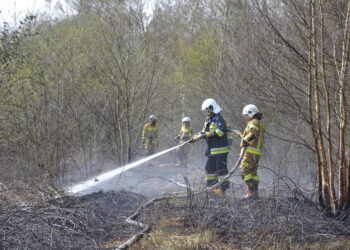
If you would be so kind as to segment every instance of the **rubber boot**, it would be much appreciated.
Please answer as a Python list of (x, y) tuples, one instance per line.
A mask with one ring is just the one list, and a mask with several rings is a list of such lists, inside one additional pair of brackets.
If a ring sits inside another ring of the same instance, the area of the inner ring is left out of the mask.
[(251, 197), (255, 199), (259, 198), (258, 193), (258, 186), (259, 182), (254, 182), (253, 185), (253, 197)]
[(257, 183), (246, 183), (247, 194), (242, 198), (244, 199), (253, 199), (257, 198)]
[(224, 195), (224, 191), (220, 188), (217, 188), (213, 190), (214, 195), (217, 196), (223, 196)]
[(252, 185), (247, 183), (245, 184), (246, 188), (246, 195), (241, 198), (244, 199), (249, 199), (249, 198), (251, 195), (251, 189), (250, 185)]
[(225, 193), (221, 188), (217, 188), (212, 191), (214, 192), (210, 192), (209, 195), (209, 204), (212, 205), (216, 205), (222, 202), (222, 201), (225, 197)]
[(208, 192), (208, 197), (209, 205), (215, 205), (217, 203), (217, 199), (218, 199), (216, 194), (214, 193), (216, 192)]

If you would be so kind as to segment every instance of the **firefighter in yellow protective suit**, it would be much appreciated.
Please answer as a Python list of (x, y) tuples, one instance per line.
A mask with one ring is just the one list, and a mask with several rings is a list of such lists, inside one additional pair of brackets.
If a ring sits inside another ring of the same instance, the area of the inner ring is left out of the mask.
[(154, 154), (156, 150), (158, 147), (158, 128), (156, 125), (156, 117), (153, 115), (152, 114), (149, 118), (149, 123), (146, 123), (143, 130), (142, 136), (142, 140), (144, 147), (146, 151), (147, 156)]
[(240, 143), (241, 148), (246, 147), (245, 153), (244, 153), (241, 164), (242, 178), (246, 185), (247, 193), (243, 198), (249, 199), (258, 197), (258, 190), (259, 178), (257, 174), (258, 163), (261, 156), (261, 150), (263, 143), (263, 139), (265, 130), (265, 126), (261, 122), (263, 116), (255, 105), (249, 104), (243, 108), (243, 117), (247, 120), (247, 124), (243, 134), (241, 144)]
[[(176, 141), (177, 141), (181, 144), (185, 142), (190, 140), (193, 134), (193, 131), (190, 124), (192, 120), (188, 117), (184, 117), (182, 120), (182, 126), (179, 134), (175, 137)], [(178, 149), (178, 163), (175, 165), (182, 167), (187, 167), (188, 161), (188, 157), (190, 148), (189, 145), (185, 145), (179, 148)]]

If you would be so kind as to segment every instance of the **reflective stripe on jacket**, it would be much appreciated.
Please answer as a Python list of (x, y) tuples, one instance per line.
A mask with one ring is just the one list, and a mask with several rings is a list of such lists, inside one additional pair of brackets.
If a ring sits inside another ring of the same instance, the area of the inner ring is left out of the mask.
[(221, 114), (220, 113), (218, 114), (214, 114), (213, 116), (209, 116), (207, 117), (203, 128), (201, 132), (201, 133), (210, 132), (212, 135), (212, 137), (208, 137), (206, 138), (207, 146), (206, 155), (209, 156), (214, 156), (220, 154), (227, 154), (229, 151), (229, 149), (227, 137), (227, 127), (226, 122)]
[(246, 150), (247, 153), (249, 153), (257, 155), (261, 155), (261, 150), (263, 143), (264, 134), (265, 130), (265, 126), (257, 119), (253, 119), (247, 123), (247, 125), (243, 134), (243, 140), (249, 145)]
[(148, 124), (145, 124), (142, 135), (142, 139), (143, 143), (152, 144), (152, 143), (157, 144), (158, 142), (158, 127), (157, 129), (156, 125), (152, 125), (151, 123), (146, 123)]
[(178, 136), (179, 139), (180, 137), (180, 143), (183, 143), (189, 140), (190, 140), (190, 139), (193, 134), (192, 128), (191, 127), (187, 127), (183, 125), (182, 124), (181, 130)]

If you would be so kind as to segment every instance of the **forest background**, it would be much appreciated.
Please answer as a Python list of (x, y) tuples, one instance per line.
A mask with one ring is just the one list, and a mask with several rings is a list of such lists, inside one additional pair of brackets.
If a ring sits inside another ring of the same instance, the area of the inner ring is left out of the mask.
[[(66, 0), (76, 14), (58, 18), (46, 16), (28, 16), (14, 29), (5, 23), (1, 28), (0, 47), (0, 156), (1, 183), (15, 185), (21, 182), (41, 187), (51, 186), (59, 189), (70, 183), (72, 173), (78, 173), (83, 180), (96, 172), (95, 166), (107, 161), (123, 165), (140, 157), (141, 131), (150, 113), (157, 116), (161, 135), (160, 148), (166, 149), (174, 144), (173, 137), (179, 132), (182, 116), (192, 117), (194, 131), (200, 130), (204, 118), (199, 106), (205, 98), (215, 98), (223, 108), (225, 117), (233, 128), (242, 130), (245, 125), (240, 113), (245, 104), (254, 103), (262, 110), (267, 130), (263, 166), (294, 180), (296, 184), (311, 190), (316, 189), (320, 206), (336, 213), (350, 208), (349, 134), (347, 130), (349, 113), (349, 25), (350, 3), (345, 0), (202, 0), (156, 1), (152, 14), (146, 11), (144, 1), (80, 0)], [(231, 151), (238, 152), (238, 146)]]

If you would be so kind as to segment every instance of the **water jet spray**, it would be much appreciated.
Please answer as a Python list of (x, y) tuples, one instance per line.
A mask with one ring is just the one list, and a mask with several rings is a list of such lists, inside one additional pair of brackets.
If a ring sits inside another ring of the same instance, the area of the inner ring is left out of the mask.
[(144, 158), (132, 163), (126, 165), (122, 167), (120, 167), (94, 177), (88, 180), (78, 184), (69, 187), (67, 190), (68, 193), (75, 194), (86, 191), (87, 190), (94, 187), (96, 185), (106, 181), (128, 170), (138, 166), (151, 160), (162, 155), (181, 147), (186, 144), (190, 142), (190, 140), (183, 143), (168, 149), (162, 151)]

